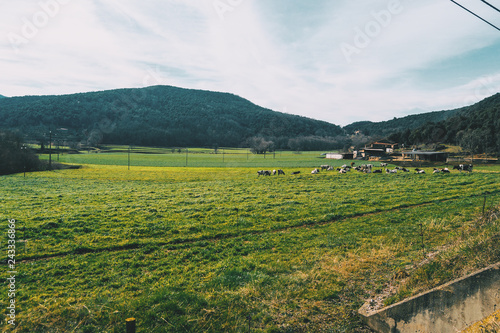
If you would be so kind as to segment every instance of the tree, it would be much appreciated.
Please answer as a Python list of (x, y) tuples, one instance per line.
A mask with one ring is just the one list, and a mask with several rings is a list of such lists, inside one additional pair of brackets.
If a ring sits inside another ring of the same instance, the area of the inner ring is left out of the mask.
[(26, 171), (34, 171), (42, 169), (42, 165), (37, 156), (28, 149), (24, 145), (20, 136), (12, 132), (0, 132), (0, 175), (4, 175)]
[(249, 139), (248, 140), (248, 145), (251, 149), (252, 152), (256, 154), (264, 154), (268, 151), (272, 151), (271, 150), (273, 146), (273, 142), (272, 141), (268, 141), (264, 138), (259, 136), (257, 137), (253, 137)]
[(461, 131), (459, 138), (459, 144), (463, 149), (467, 151), (472, 155), (484, 152), (486, 147), (484, 146), (487, 141), (487, 137), (488, 135), (487, 131), (480, 129), (469, 131)]

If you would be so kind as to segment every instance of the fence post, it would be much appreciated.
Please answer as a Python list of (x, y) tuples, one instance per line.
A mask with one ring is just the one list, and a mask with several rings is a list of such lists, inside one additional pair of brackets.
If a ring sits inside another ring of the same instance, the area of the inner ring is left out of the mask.
[(134, 318), (127, 318), (126, 321), (126, 333), (136, 333), (136, 319)]
[(423, 257), (425, 260), (425, 249), (424, 238), (423, 227), (423, 223), (418, 224), (420, 225), (420, 229), (421, 241), (422, 251)]

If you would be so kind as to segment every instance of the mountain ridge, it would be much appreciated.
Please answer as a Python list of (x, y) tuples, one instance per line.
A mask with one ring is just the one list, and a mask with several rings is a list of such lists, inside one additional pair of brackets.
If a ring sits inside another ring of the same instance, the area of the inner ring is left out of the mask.
[(497, 155), (500, 154), (500, 93), (497, 93), (475, 104), (458, 109), (454, 115), (444, 120), (436, 122), (428, 122), (420, 126), (413, 129), (407, 129), (403, 131), (396, 132), (388, 136), (390, 140), (402, 143), (408, 146), (417, 146), (422, 144), (441, 143), (456, 145), (460, 146), (465, 151), (472, 154), (477, 154), (484, 153)]
[(366, 135), (373, 136), (380, 136), (385, 137), (397, 132), (409, 129), (414, 129), (428, 122), (437, 122), (445, 120), (452, 117), (459, 112), (462, 108), (448, 110), (425, 112), (423, 113), (410, 115), (402, 117), (396, 117), (390, 120), (376, 122), (368, 121), (360, 121), (352, 123), (343, 127), (347, 134), (353, 134), (357, 131), (359, 131)]
[(298, 137), (333, 137), (343, 135), (341, 127), (330, 123), (300, 116), (273, 111), (256, 105), (245, 99), (233, 94), (166, 86), (152, 86), (144, 88), (127, 88), (94, 92), (61, 95), (12, 97), (0, 100), (0, 125), (5, 129), (17, 129), (33, 137), (51, 129), (66, 128), (91, 143), (112, 143), (165, 146), (243, 146), (250, 138), (261, 137), (273, 142), (275, 147), (286, 148), (289, 140)]
[[(105, 143), (179, 147), (215, 147), (219, 146), (236, 147), (248, 146), (255, 141), (264, 142), (274, 149), (315, 150), (346, 149), (351, 146), (363, 144), (367, 141), (385, 138), (411, 144), (416, 144), (430, 140), (453, 143), (460, 142), (454, 137), (468, 131), (467, 122), (474, 124), (475, 128), (481, 127), (475, 114), (490, 118), (484, 109), (496, 112), (495, 106), (500, 103), (500, 94), (496, 94), (473, 105), (450, 110), (427, 112), (379, 122), (359, 121), (342, 127), (328, 122), (266, 109), (232, 93), (190, 89), (170, 86), (153, 86), (144, 88), (128, 88), (60, 95), (26, 96), (0, 98), (0, 129), (20, 131), (32, 140), (44, 141), (49, 130), (68, 129), (66, 138), (90, 145)], [(489, 130), (489, 141), (494, 142), (496, 134)], [(361, 132), (363, 139), (353, 134)], [(448, 124), (450, 120), (461, 125)], [(433, 133), (426, 133), (433, 128)]]

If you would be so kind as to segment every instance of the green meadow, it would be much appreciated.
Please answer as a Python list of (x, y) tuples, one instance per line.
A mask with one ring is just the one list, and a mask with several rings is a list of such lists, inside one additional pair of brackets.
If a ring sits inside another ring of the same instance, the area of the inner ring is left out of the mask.
[[(398, 283), (396, 276), (403, 272), (412, 279), (426, 275), (426, 286), (433, 285), (454, 276), (430, 274), (421, 264), (429, 253), (443, 252), (476, 236), (498, 234), (498, 226), (493, 223), (477, 224), (477, 217), (498, 204), (500, 196), (500, 166), (479, 166), (471, 173), (431, 174), (432, 167), (423, 176), (414, 173), (376, 174), (325, 172), (312, 176), (310, 170), (323, 164), (342, 165), (345, 161), (325, 161), (316, 153), (297, 154), (288, 152), (256, 156), (243, 150), (217, 153), (193, 152), (154, 154), (145, 151), (131, 153), (129, 170), (127, 151), (59, 155), (59, 162), (81, 164), (83, 168), (13, 175), (0, 177), (0, 217), (3, 222), (2, 249), (7, 253), (8, 220), (16, 219), (16, 327), (7, 323), (7, 283), (0, 286), (3, 330), (10, 332), (125, 332), (125, 318), (136, 318), (138, 332), (368, 332), (355, 312), (368, 299)], [(257, 176), (258, 169), (279, 169), (285, 170), (286, 176)], [(393, 298), (393, 302), (412, 294), (411, 286), (419, 286), (413, 282)]]
[[(94, 151), (86, 152), (79, 154), (52, 154), (52, 160), (56, 162), (79, 164), (120, 165), (166, 167), (253, 167), (261, 168), (268, 167), (274, 168), (278, 167), (282, 168), (289, 167), (317, 167), (324, 159), (319, 152), (301, 152), (279, 151), (271, 153), (257, 155), (252, 153), (246, 149), (219, 149), (215, 154), (213, 149), (181, 149), (179, 153), (177, 149), (173, 152), (169, 149), (140, 147), (133, 147), (129, 155), (127, 147), (122, 146), (110, 146), (109, 148), (98, 153)], [(44, 154), (42, 159), (49, 159), (48, 155)], [(337, 165), (341, 165), (345, 162), (339, 164), (337, 160)]]

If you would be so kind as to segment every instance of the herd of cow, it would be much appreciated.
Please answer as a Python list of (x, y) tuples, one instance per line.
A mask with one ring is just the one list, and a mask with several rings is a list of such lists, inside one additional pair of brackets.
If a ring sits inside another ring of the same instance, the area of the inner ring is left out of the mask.
[[(380, 163), (380, 169), (375, 169), (374, 165), (370, 164), (364, 164), (359, 166), (355, 166), (355, 162), (353, 162), (349, 165), (342, 165), (341, 167), (335, 168), (329, 165), (321, 165), (320, 168), (316, 168), (310, 172), (312, 174), (316, 174), (320, 173), (320, 170), (331, 171), (337, 170), (340, 173), (344, 174), (352, 170), (354, 170), (365, 173), (383, 173), (384, 168), (386, 173), (391, 174), (399, 172), (410, 172), (410, 170), (404, 167), (397, 166), (393, 169), (387, 169), (388, 163)], [(261, 170), (257, 171), (259, 176), (285, 175), (285, 172), (281, 169), (276, 170)], [(473, 164), (460, 164), (453, 167), (454, 170), (472, 172), (473, 168)], [(432, 173), (450, 173), (450, 170), (447, 168), (434, 168)], [(424, 169), (416, 168), (413, 170), (418, 174), (422, 174), (426, 173)], [(300, 174), (300, 171), (294, 171), (291, 175)]]

